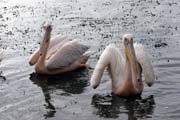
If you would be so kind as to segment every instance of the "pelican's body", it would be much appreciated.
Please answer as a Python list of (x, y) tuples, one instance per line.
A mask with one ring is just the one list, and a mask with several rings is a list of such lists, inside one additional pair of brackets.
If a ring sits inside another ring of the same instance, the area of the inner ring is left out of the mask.
[(128, 34), (127, 34), (123, 36), (123, 37), (125, 48), (125, 54), (121, 53), (116, 47), (114, 44), (107, 46), (105, 50), (103, 52), (96, 66), (90, 81), (92, 88), (96, 88), (100, 83), (101, 78), (106, 67), (108, 68), (109, 73), (112, 80), (112, 92), (117, 95), (124, 96), (129, 96), (138, 95), (142, 93), (143, 89), (142, 76), (142, 72), (143, 72), (145, 80), (148, 86), (152, 86), (154, 79), (154, 74), (152, 66), (148, 56), (142, 44), (133, 44), (133, 40), (132, 35)]
[(50, 41), (50, 37), (52, 29), (51, 25), (48, 25), (43, 28), (45, 28), (45, 32), (43, 40), (39, 49), (33, 54), (29, 62), (30, 65), (35, 65), (35, 71), (38, 73), (43, 74), (47, 74), (51, 75), (55, 74), (59, 74), (75, 70), (76, 69), (83, 67), (86, 67), (86, 63), (90, 56), (91, 52), (87, 50), (89, 49), (89, 47), (81, 44), (76, 40), (72, 40), (67, 38), (68, 37), (61, 37), (59, 36), (51, 40)]

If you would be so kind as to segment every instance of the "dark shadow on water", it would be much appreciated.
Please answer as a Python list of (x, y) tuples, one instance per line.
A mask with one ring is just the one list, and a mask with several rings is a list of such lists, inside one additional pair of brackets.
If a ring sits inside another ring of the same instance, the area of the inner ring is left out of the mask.
[(2, 71), (0, 71), (0, 80), (4, 80), (2, 81), (6, 80), (6, 77), (1, 75), (2, 73)]
[(65, 92), (60, 94), (60, 95), (65, 96), (71, 96), (71, 94), (81, 94), (86, 86), (88, 85), (89, 76), (88, 72), (89, 74), (88, 70), (84, 69), (80, 69), (78, 70), (64, 74), (58, 75), (49, 76), (47, 75), (42, 75), (34, 73), (33, 72), (30, 76), (30, 80), (35, 84), (40, 87), (41, 87), (43, 93), (45, 98), (45, 102), (47, 103), (45, 106), (47, 110), (47, 113), (43, 116), (45, 116), (45, 118), (51, 117), (55, 117), (54, 116), (56, 112), (55, 107), (51, 102), (51, 94), (56, 91), (58, 90), (62, 90)]
[(155, 103), (153, 95), (149, 96), (146, 98), (136, 97), (132, 97), (124, 98), (113, 95), (103, 95), (95, 94), (92, 98), (92, 104), (96, 109), (96, 110), (95, 114), (101, 116), (99, 117), (108, 118), (118, 118), (120, 114), (125, 114), (128, 116), (128, 120), (136, 120), (140, 118), (151, 118), (155, 105)]
[(0, 75), (0, 80), (1, 78), (4, 82), (6, 80), (6, 76), (5, 78), (4, 76)]

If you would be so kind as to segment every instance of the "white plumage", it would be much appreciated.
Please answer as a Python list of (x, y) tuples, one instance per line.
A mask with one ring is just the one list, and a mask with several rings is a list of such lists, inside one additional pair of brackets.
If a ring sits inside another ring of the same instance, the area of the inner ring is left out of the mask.
[(151, 62), (150, 56), (148, 52), (146, 50), (142, 44), (135, 43), (134, 45), (135, 51), (137, 58), (137, 59), (141, 66), (143, 70), (144, 80), (148, 86), (151, 86), (154, 82), (155, 77), (153, 69)]
[(154, 73), (150, 58), (143, 45), (137, 43), (133, 44), (133, 39), (131, 35), (127, 34), (123, 36), (123, 38), (125, 46), (125, 51), (120, 51), (114, 44), (107, 46), (101, 55), (96, 65), (91, 78), (90, 83), (93, 88), (95, 88), (99, 85), (104, 71), (107, 66), (108, 70), (108, 71), (112, 80), (112, 92), (116, 94), (124, 96), (128, 96), (142, 93), (143, 87), (141, 75), (142, 73), (144, 76), (144, 80), (148, 86), (152, 85), (154, 81)]
[(88, 46), (81, 44), (76, 40), (68, 39), (70, 38), (58, 36), (52, 39), (51, 40), (51, 36), (52, 26), (48, 24), (49, 25), (44, 26), (45, 31), (42, 43), (41, 43), (40, 47), (32, 56), (29, 62), (30, 65), (35, 65), (35, 69), (37, 73), (44, 74), (51, 74), (51, 75), (55, 74), (59, 74), (67, 72), (72, 71), (79, 68), (87, 67), (86, 63), (89, 58), (91, 54), (91, 53)]

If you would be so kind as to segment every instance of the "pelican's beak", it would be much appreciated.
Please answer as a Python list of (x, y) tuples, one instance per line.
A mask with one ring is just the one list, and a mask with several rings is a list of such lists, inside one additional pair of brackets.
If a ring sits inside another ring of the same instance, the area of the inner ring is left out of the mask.
[(129, 61), (133, 71), (135, 73), (136, 77), (136, 79), (140, 79), (140, 75), (139, 70), (140, 72), (139, 67), (137, 61), (136, 54), (135, 56), (135, 51), (133, 45), (130, 44), (129, 43), (125, 49), (125, 53)]
[(43, 54), (49, 44), (51, 34), (51, 30), (52, 30), (51, 26), (47, 26), (45, 30), (45, 31), (42, 42), (41, 41), (40, 48), (40, 57), (42, 54), (42, 52)]
[(41, 56), (43, 51), (43, 43), (40, 44), (39, 56)]
[(43, 41), (44, 43), (48, 43), (50, 39), (52, 28), (53, 27), (49, 24), (45, 26), (45, 31)]

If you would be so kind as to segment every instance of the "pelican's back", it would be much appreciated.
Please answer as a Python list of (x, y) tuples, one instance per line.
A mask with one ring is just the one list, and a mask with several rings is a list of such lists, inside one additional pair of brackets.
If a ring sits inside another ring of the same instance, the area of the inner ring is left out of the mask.
[(73, 40), (71, 41), (70, 41), (66, 43), (59, 48), (58, 49), (54, 55), (50, 58), (48, 60), (46, 63), (46, 66), (48, 70), (53, 70), (62, 69), (72, 64), (77, 60), (81, 58), (81, 57), (89, 48), (90, 47), (80, 44), (77, 40)]
[(53, 37), (51, 41), (48, 49), (50, 49), (48, 51), (48, 55), (46, 56), (48, 56), (52, 53), (56, 51), (56, 50), (60, 48), (66, 43), (72, 40), (70, 39), (65, 36), (59, 36), (61, 35), (57, 36), (54, 38)]

